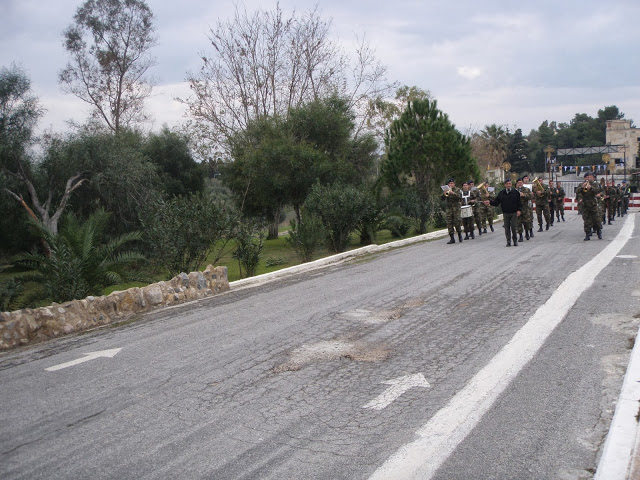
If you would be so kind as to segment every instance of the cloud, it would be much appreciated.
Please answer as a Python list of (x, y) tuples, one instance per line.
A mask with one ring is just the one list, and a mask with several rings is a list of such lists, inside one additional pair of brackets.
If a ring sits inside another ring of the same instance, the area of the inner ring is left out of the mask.
[(480, 68), (476, 67), (462, 66), (457, 68), (458, 75), (470, 80), (472, 80), (480, 76), (482, 72)]

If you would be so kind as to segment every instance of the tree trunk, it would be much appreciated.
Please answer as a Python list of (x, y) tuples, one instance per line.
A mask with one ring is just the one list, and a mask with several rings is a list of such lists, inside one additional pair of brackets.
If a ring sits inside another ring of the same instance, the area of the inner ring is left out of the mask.
[(279, 235), (278, 227), (279, 229), (280, 209), (278, 208), (274, 215), (273, 221), (269, 226), (268, 237), (266, 238), (270, 240), (277, 239)]

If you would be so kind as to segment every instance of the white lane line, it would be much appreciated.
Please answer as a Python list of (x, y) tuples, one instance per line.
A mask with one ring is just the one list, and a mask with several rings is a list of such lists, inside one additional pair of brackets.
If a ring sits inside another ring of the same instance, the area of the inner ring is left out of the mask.
[(423, 426), (416, 432), (418, 439), (403, 446), (369, 477), (374, 480), (411, 479), (430, 480), (438, 469), (478, 423), (513, 379), (534, 356), (584, 291), (590, 287), (599, 273), (618, 253), (630, 238), (634, 227), (634, 216), (629, 216), (618, 234), (603, 251), (579, 269), (567, 277), (545, 304), (540, 307), (528, 321), (486, 366), (481, 370), (440, 410)]

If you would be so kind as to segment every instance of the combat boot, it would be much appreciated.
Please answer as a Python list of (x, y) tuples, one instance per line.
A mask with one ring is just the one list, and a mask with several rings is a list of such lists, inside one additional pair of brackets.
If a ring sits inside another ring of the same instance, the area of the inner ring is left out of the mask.
[[(487, 231), (486, 226), (483, 230), (483, 234), (484, 232), (486, 235)], [(493, 231), (493, 227), (491, 227), (491, 231)]]
[(446, 243), (449, 244), (453, 244), (455, 243), (455, 239), (453, 234), (450, 234), (450, 241)]
[(514, 236), (513, 238), (513, 242), (514, 246), (518, 246), (518, 240), (517, 236)]
[[(490, 228), (491, 232), (494, 232), (494, 228), (493, 225), (490, 225)], [(486, 234), (486, 230), (485, 228), (485, 232)]]
[(590, 237), (589, 233), (586, 233), (585, 236), (586, 237), (582, 240), (587, 241), (591, 240), (590, 239)]
[(465, 232), (465, 236), (464, 240), (469, 240), (469, 233), (467, 232)]
[(601, 229), (598, 229), (597, 231), (597, 235), (599, 239), (602, 239), (602, 236)]
[(462, 237), (462, 233), (460, 232), (458, 232), (458, 234), (459, 242), (462, 243), (463, 239)]
[(534, 238), (534, 234), (533, 229), (532, 227), (529, 231), (530, 238)]
[(539, 224), (539, 227), (538, 232), (542, 232), (543, 231), (542, 224)]
[(529, 231), (527, 228), (525, 231), (525, 236), (526, 240), (529, 240), (530, 238)]
[(471, 231), (471, 239), (475, 239), (474, 231)]
[(546, 230), (550, 230), (549, 229), (550, 224), (548, 222), (546, 225)]
[(609, 225), (613, 225), (611, 223), (611, 219), (609, 219), (608, 224)]
[(522, 242), (523, 240), (523, 236), (522, 232), (518, 234), (520, 235), (519, 236), (518, 241)]

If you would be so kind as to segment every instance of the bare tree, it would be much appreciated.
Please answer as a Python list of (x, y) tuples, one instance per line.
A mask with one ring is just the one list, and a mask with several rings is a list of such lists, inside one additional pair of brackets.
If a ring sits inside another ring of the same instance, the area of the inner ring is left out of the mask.
[(249, 120), (271, 115), (286, 116), (290, 108), (300, 106), (306, 102), (336, 94), (349, 99), (350, 105), (360, 116), (359, 127), (365, 127), (369, 99), (389, 92), (392, 88), (385, 80), (386, 69), (376, 62), (373, 53), (364, 40), (360, 41), (352, 61), (329, 36), (331, 22), (322, 18), (317, 9), (298, 15), (294, 12), (286, 19), (278, 4), (273, 11), (259, 10), (251, 13), (237, 7), (233, 19), (221, 21), (210, 32), (209, 39), (214, 51), (202, 55), (203, 64), (198, 73), (187, 73), (192, 95), (188, 99), (180, 99), (188, 108), (188, 114), (193, 118), (192, 129), (200, 142), (207, 142), (220, 153), (228, 152), (228, 142), (234, 133), (245, 128)]
[[(26, 73), (15, 66), (9, 68), (0, 68), (0, 171), (8, 177), (17, 180), (12, 186), (8, 181), (2, 185), (5, 192), (18, 201), (31, 217), (39, 221), (54, 234), (56, 234), (58, 221), (69, 200), (71, 193), (79, 187), (84, 181), (81, 174), (72, 175), (66, 182), (65, 189), (53, 214), (50, 213), (54, 199), (54, 186), (50, 184), (46, 202), (42, 203), (39, 198), (30, 174), (31, 166), (26, 153), (28, 147), (33, 141), (33, 129), (44, 111), (39, 105), (38, 99), (31, 91), (30, 81)], [(17, 187), (26, 187), (33, 209), (28, 205)]]
[(149, 55), (149, 51), (156, 43), (152, 12), (143, 0), (88, 0), (77, 10), (73, 24), (64, 31), (64, 45), (71, 58), (59, 75), (59, 81), (64, 92), (72, 94), (92, 106), (92, 116), (101, 120), (116, 134), (122, 127), (146, 120), (143, 108), (144, 101), (151, 93), (152, 81), (144, 76), (155, 63), (155, 59)]

